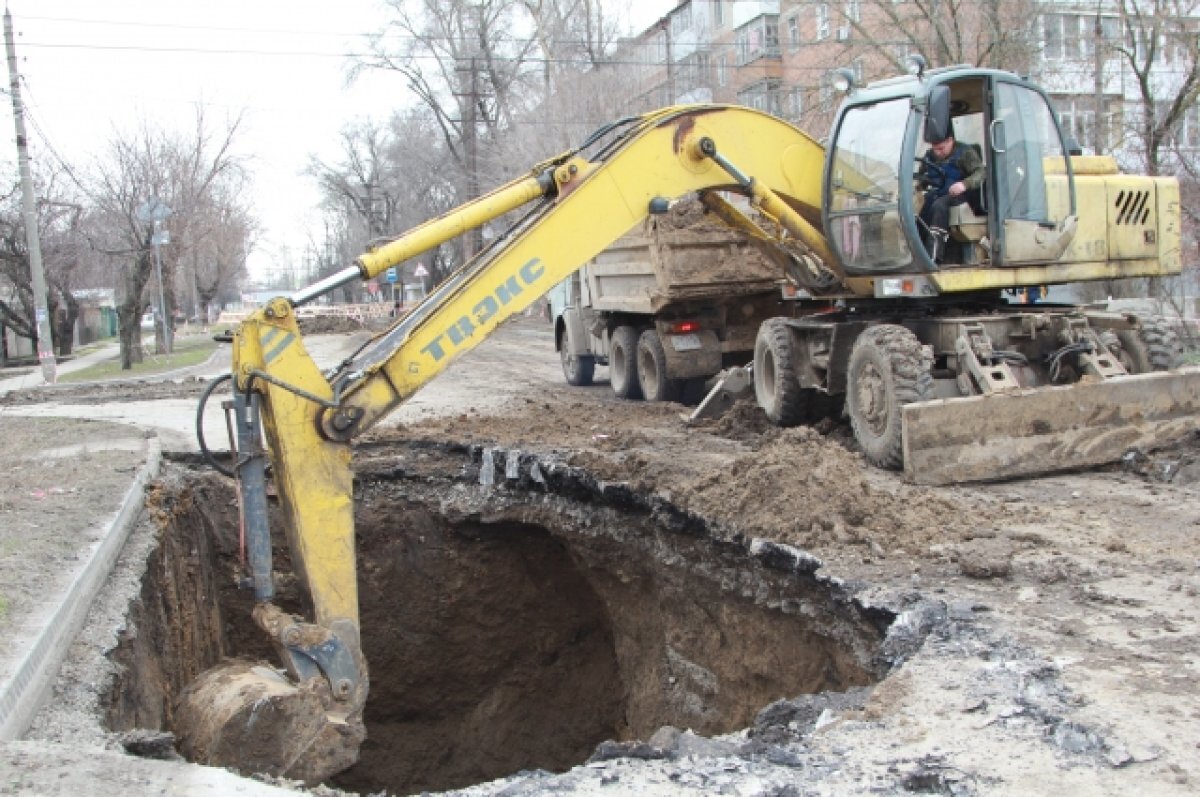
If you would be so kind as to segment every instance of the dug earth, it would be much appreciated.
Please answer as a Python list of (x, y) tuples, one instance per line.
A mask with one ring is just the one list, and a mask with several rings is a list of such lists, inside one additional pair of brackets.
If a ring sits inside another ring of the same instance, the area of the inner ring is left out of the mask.
[[(594, 388), (564, 386), (550, 330), (538, 319), (518, 319), (490, 338), (355, 447), (356, 497), (364, 645), (373, 673), (362, 762), (321, 790), (404, 793), (449, 788), (464, 794), (1073, 794), (1194, 794), (1200, 781), (1197, 591), (1200, 587), (1200, 437), (1099, 470), (971, 487), (917, 488), (864, 463), (843, 423), (778, 430), (751, 404), (739, 404), (722, 419), (688, 427), (682, 406), (615, 400), (601, 370)], [(113, 579), (127, 582), (120, 614), (111, 614), (118, 585), (102, 600), (29, 738), (0, 747), (0, 793), (119, 793), (136, 770), (145, 792), (167, 791), (178, 765), (96, 753), (80, 766), (81, 749), (138, 747), (130, 739), (163, 738), (170, 758), (171, 698), (207, 662), (229, 653), (274, 662), (248, 620), (249, 598), (237, 588), (236, 501), (228, 482), (203, 470), (170, 420), (132, 430), (162, 437), (168, 463), (148, 492), (150, 511)], [(26, 481), (38, 445), (57, 449), (97, 404), (149, 405), (198, 395), (199, 382), (33, 391), (3, 398), (0, 429), (27, 442), (0, 451), (0, 465), (19, 489), (0, 504), (6, 530), (30, 521)], [(114, 491), (97, 473), (62, 474), (49, 497), (88, 508)], [(54, 571), (58, 549), (6, 543), (5, 564), (13, 573)], [(276, 560), (283, 593), (303, 605), (285, 558)], [(297, 789), (297, 783), (268, 777), (244, 788)]]

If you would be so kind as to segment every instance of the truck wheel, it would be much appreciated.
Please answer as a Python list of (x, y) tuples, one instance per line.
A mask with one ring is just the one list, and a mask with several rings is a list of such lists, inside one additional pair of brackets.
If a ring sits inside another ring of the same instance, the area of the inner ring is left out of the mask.
[(644, 398), (649, 401), (678, 401), (681, 391), (681, 381), (668, 378), (666, 358), (660, 337), (655, 330), (646, 330), (640, 336), (637, 348), (637, 374)]
[(797, 425), (804, 420), (804, 392), (800, 387), (793, 363), (792, 338), (784, 318), (772, 318), (764, 322), (759, 329), (755, 347), (753, 375), (756, 399), (773, 424), (785, 427)]
[(1183, 353), (1176, 334), (1160, 317), (1139, 316), (1140, 325), (1138, 329), (1117, 331), (1119, 345), (1118, 357), (1128, 372), (1135, 374), (1169, 370), (1182, 364)]
[(593, 382), (595, 363), (595, 358), (589, 355), (577, 355), (573, 353), (569, 335), (564, 332), (559, 349), (561, 363), (565, 379), (570, 386), (590, 386)]
[(633, 400), (640, 399), (642, 394), (637, 371), (637, 350), (639, 335), (637, 330), (628, 326), (620, 326), (613, 332), (610, 343), (609, 363), (610, 381), (613, 391), (618, 397)]
[(899, 469), (903, 464), (901, 413), (904, 405), (925, 400), (932, 394), (932, 353), (906, 328), (895, 325), (878, 325), (868, 329), (859, 336), (852, 349), (848, 364), (846, 404), (853, 431), (868, 461), (877, 466), (890, 469)]

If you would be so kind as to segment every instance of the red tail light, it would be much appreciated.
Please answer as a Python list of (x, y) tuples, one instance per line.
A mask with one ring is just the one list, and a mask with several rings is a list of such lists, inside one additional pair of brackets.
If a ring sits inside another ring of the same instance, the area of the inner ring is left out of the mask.
[(671, 327), (671, 332), (674, 334), (684, 334), (696, 332), (700, 330), (700, 326), (699, 322), (693, 321), (683, 321), (674, 323)]

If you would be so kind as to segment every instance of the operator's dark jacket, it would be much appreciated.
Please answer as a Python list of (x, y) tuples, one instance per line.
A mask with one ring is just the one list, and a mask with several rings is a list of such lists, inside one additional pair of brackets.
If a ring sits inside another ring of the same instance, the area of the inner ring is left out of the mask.
[[(920, 218), (929, 228), (943, 232), (948, 229), (950, 207), (968, 202), (975, 212), (982, 212), (980, 203), (981, 189), (986, 173), (981, 156), (974, 146), (967, 145), (956, 141), (950, 155), (944, 160), (938, 160), (930, 149), (925, 160), (923, 170), (930, 177), (940, 177), (936, 183), (931, 180), (926, 199), (920, 213)], [(950, 186), (961, 180), (967, 190), (958, 197), (951, 197), (948, 193)]]
[(930, 162), (942, 169), (942, 180), (934, 190), (937, 197), (945, 196), (952, 184), (961, 180), (967, 190), (976, 189), (981, 187), (986, 175), (982, 158), (976, 148), (956, 141), (953, 150), (945, 160), (938, 160), (930, 151)]

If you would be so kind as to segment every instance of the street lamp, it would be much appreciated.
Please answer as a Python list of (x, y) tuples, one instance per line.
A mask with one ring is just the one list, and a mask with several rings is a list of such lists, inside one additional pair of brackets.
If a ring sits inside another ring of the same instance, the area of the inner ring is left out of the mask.
[(170, 354), (172, 350), (172, 344), (169, 326), (167, 322), (167, 312), (162, 272), (160, 246), (169, 243), (169, 232), (161, 228), (162, 223), (174, 213), (161, 199), (154, 195), (136, 210), (136, 215), (139, 221), (153, 223), (153, 232), (151, 242), (153, 247), (158, 293), (158, 313), (162, 329), (165, 353)]

